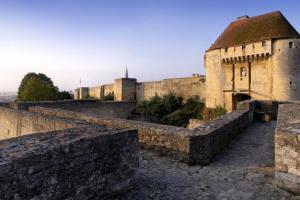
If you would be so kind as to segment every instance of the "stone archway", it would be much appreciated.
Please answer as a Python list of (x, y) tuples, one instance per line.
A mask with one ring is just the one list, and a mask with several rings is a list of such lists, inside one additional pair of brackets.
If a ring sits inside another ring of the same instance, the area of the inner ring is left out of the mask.
[(233, 110), (236, 110), (237, 108), (237, 106), (238, 102), (251, 99), (251, 97), (249, 93), (234, 93), (233, 92), (232, 97)]

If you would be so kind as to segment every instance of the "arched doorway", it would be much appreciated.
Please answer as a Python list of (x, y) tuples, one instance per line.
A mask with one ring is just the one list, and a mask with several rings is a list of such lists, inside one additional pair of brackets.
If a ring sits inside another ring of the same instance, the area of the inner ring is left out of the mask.
[(237, 106), (238, 102), (251, 99), (251, 96), (247, 93), (234, 93), (232, 94), (233, 106), (233, 110), (236, 110), (237, 108)]

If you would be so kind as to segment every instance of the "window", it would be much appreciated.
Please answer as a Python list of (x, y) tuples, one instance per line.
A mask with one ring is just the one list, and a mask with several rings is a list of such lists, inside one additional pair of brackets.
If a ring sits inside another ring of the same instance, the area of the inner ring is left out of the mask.
[(266, 41), (262, 41), (262, 47), (266, 47), (267, 46)]
[(243, 80), (247, 75), (247, 71), (245, 67), (241, 67), (240, 70), (240, 80)]
[(225, 48), (225, 52), (228, 52), (228, 48)]
[(293, 42), (289, 42), (289, 48), (293, 48)]
[(244, 45), (242, 45), (242, 50), (245, 50), (246, 46)]

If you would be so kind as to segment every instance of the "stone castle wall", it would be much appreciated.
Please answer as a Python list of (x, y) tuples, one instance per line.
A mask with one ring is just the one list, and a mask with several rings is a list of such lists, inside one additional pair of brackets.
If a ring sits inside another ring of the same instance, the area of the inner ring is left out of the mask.
[(204, 76), (194, 75), (196, 76), (184, 78), (164, 79), (162, 81), (144, 82), (139, 82), (135, 79), (127, 78), (116, 79), (113, 84), (103, 85), (98, 87), (84, 88), (79, 88), (75, 90), (74, 99), (83, 99), (89, 97), (93, 97), (99, 99), (106, 95), (110, 93), (114, 93), (115, 101), (142, 101), (150, 98), (156, 95), (161, 96), (165, 95), (169, 93), (174, 93), (175, 95), (182, 96), (185, 100), (191, 97), (198, 97), (200, 101), (204, 102), (206, 97), (206, 80)]
[(299, 120), (300, 116), (300, 104), (284, 104), (279, 106), (279, 111), (278, 118), (275, 135), (275, 178), (276, 184), (280, 187), (288, 190), (295, 193), (300, 193), (300, 124)]
[(0, 195), (2, 200), (19, 199), (103, 199), (129, 188), (133, 186), (133, 180), (135, 173), (135, 169), (139, 164), (139, 160), (138, 153), (139, 149), (137, 132), (134, 130), (115, 130), (97, 125), (92, 125), (85, 122), (76, 120), (30, 112), (23, 110), (12, 109), (7, 107), (0, 107), (0, 148), (1, 155), (0, 158), (1, 167), (0, 174)]
[(136, 92), (137, 101), (142, 101), (150, 98), (156, 95), (161, 96), (171, 93), (175, 94), (175, 95), (183, 97), (185, 100), (191, 97), (195, 97), (196, 96), (198, 97), (200, 101), (204, 102), (205, 100), (206, 92), (205, 77), (199, 77), (195, 76), (197, 77), (180, 78), (174, 79), (165, 79), (161, 81), (147, 82), (137, 83)]
[(102, 125), (110, 128), (119, 129), (134, 129), (138, 130), (139, 142), (142, 147), (148, 149), (155, 151), (162, 155), (166, 155), (178, 160), (183, 161), (189, 164), (209, 164), (212, 160), (214, 156), (221, 152), (226, 145), (237, 135), (243, 131), (246, 127), (252, 123), (253, 119), (253, 104), (250, 103), (247, 107), (244, 107), (239, 110), (235, 111), (192, 130), (184, 128), (172, 126), (150, 123), (139, 121), (102, 117), (94, 117), (87, 114), (57, 109), (38, 107), (30, 107), (30, 111), (52, 116), (56, 116), (71, 119), (79, 120), (93, 124)]
[(68, 129), (46, 133), (33, 134), (7, 140), (0, 141), (0, 146), (1, 156), (0, 161), (1, 165), (0, 178), (1, 183), (0, 188), (0, 195), (2, 200), (19, 199), (80, 199), (84, 200), (91, 199), (102, 199), (121, 191), (129, 188), (133, 185), (134, 170), (138, 165), (138, 144), (136, 131), (125, 130), (119, 131), (110, 131), (103, 128), (96, 128), (89, 127), (85, 128)]
[(17, 109), (28, 110), (29, 107), (34, 106), (39, 106), (53, 108), (58, 108), (85, 113), (95, 116), (99, 116), (119, 118), (129, 118), (135, 108), (136, 102), (130, 102), (120, 101), (116, 102), (112, 101), (87, 100), (65, 100), (63, 101), (55, 101), (33, 102), (13, 102), (8, 105), (6, 105), (12, 108)]
[(4, 107), (0, 107), (0, 140), (35, 133), (46, 132), (55, 130), (59, 130), (77, 127), (82, 124), (77, 122), (73, 120), (61, 120), (61, 118), (51, 117), (47, 116), (20, 110), (13, 109)]

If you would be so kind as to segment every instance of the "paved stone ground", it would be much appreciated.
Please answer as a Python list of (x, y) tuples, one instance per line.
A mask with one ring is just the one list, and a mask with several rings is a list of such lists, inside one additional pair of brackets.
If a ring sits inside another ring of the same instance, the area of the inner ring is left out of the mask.
[(255, 123), (236, 138), (223, 153), (217, 156), (212, 164), (203, 167), (199, 166), (188, 166), (183, 163), (175, 161), (166, 157), (160, 157), (148, 151), (142, 150), (140, 154), (140, 168), (137, 175), (135, 188), (113, 199), (136, 200), (161, 199), (165, 200), (174, 199), (186, 199), (191, 200), (195, 199), (208, 200), (251, 199), (255, 200), (264, 199), (268, 200), (275, 199), (300, 199), (300, 198), (280, 189), (273, 185), (274, 147), (274, 132), (276, 121), (265, 123)]

